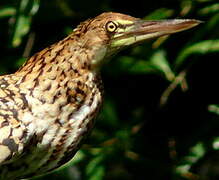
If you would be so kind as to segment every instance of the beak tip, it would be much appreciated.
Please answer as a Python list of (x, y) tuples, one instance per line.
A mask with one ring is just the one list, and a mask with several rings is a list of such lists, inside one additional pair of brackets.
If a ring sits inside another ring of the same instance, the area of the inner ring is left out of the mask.
[(172, 21), (173, 25), (173, 29), (177, 29), (181, 31), (182, 30), (184, 30), (189, 29), (198, 25), (202, 23), (204, 23), (204, 22), (199, 20), (193, 19), (176, 19)]
[(179, 24), (183, 23), (181, 24), (185, 23), (197, 25), (203, 23), (204, 23), (204, 21), (193, 19), (175, 19), (176, 22), (177, 20)]
[(195, 24), (193, 25), (198, 25), (204, 23), (204, 21), (194, 19), (190, 19), (191, 23)]

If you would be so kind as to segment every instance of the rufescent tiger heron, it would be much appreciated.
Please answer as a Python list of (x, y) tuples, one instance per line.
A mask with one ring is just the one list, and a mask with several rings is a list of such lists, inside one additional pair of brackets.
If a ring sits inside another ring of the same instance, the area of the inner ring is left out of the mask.
[(125, 47), (153, 38), (171, 34), (191, 28), (199, 24), (200, 21), (192, 19), (176, 19), (170, 20), (148, 21), (143, 20), (126, 15), (118, 13), (107, 12), (81, 23), (68, 37), (48, 47), (32, 56), (18, 71), (13, 74), (5, 75), (0, 77), (0, 180), (12, 180), (16, 179), (27, 178), (48, 172), (57, 168), (69, 161), (74, 155), (78, 149), (80, 142), (93, 126), (93, 121), (99, 110), (103, 99), (102, 94), (103, 89), (99, 72), (105, 60)]

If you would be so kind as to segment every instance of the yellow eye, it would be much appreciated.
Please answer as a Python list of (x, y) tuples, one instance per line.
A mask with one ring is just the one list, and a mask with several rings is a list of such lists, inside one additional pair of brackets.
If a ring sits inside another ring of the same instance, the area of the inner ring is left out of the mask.
[(106, 23), (105, 27), (108, 32), (112, 32), (111, 33), (116, 31), (117, 27), (117, 26), (114, 22), (110, 21)]

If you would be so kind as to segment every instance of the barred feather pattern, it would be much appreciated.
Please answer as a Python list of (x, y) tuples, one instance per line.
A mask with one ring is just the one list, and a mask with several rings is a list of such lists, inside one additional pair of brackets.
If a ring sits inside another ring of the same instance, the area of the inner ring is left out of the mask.
[(82, 139), (89, 131), (93, 125), (93, 120), (98, 111), (102, 101), (102, 85), (100, 77), (95, 71), (91, 71), (87, 59), (92, 58), (92, 54), (79, 46), (78, 44), (74, 44), (74, 36), (71, 35), (65, 39), (47, 48), (36, 54), (31, 58), (14, 74), (2, 76), (0, 78), (0, 179), (14, 179), (25, 178), (30, 176), (42, 174), (62, 165), (73, 157)]

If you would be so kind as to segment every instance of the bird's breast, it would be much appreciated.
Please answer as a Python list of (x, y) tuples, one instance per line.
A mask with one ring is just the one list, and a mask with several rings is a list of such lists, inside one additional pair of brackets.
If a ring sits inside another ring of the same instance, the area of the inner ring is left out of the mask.
[[(31, 92), (26, 93), (25, 98), (28, 104), (27, 109), (25, 109), (20, 117), (27, 130), (27, 137), (28, 141), (25, 143), (24, 148), (25, 154), (21, 156), (22, 160), (22, 165), (19, 159), (13, 163), (14, 168), (10, 170), (10, 176), (16, 174), (18, 169), (23, 168), (24, 165), (29, 167), (23, 172), (20, 171), (20, 176), (25, 178), (34, 173), (40, 174), (51, 170), (69, 161), (74, 155), (79, 147), (81, 141), (87, 134), (93, 126), (94, 119), (97, 114), (102, 102), (102, 85), (98, 75), (89, 72), (86, 77), (74, 79), (68, 82), (62, 86), (58, 85), (54, 82), (51, 84), (49, 90), (44, 88), (38, 87)], [(43, 82), (39, 82), (39, 84)]]

